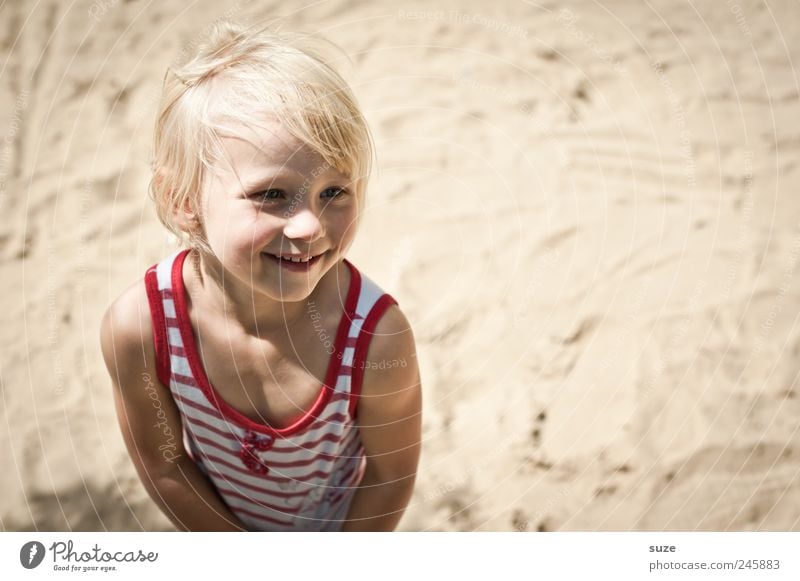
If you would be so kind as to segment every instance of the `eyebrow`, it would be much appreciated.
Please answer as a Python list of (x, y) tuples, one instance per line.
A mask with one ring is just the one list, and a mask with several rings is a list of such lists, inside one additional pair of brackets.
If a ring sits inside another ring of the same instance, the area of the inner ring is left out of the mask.
[[(293, 181), (299, 181), (302, 176), (292, 173), (279, 172), (279, 173), (268, 175), (263, 175), (253, 180), (241, 182), (245, 192), (257, 191), (271, 185), (269, 184)], [(319, 181), (336, 178), (339, 179), (340, 175), (334, 168), (330, 168), (315, 176), (311, 176), (303, 179), (302, 183), (306, 183), (307, 187)]]
[(291, 174), (281, 173), (269, 175), (263, 175), (251, 180), (240, 182), (246, 191), (252, 190), (258, 188), (266, 187), (274, 182), (280, 183), (294, 180), (299, 178)]

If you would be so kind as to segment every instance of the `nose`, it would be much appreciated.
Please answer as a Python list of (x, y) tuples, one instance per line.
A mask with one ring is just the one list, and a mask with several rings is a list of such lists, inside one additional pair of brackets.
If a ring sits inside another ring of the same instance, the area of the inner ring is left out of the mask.
[(312, 209), (307, 208), (299, 208), (288, 218), (284, 231), (285, 236), (290, 239), (298, 239), (311, 243), (321, 238), (324, 234), (324, 228), (319, 218)]

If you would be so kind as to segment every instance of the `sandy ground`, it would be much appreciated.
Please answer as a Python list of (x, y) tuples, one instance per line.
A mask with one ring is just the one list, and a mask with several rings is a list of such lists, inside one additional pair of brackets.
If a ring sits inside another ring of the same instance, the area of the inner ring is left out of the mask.
[(150, 135), (164, 68), (196, 43), (205, 26), (221, 16), (279, 21), (288, 28), (318, 31), (342, 46), (354, 62), (343, 66), (374, 130), (380, 165), (370, 189), (368, 214), (349, 258), (398, 299), (416, 329), (424, 389), (424, 449), (415, 496), (400, 527), (405, 530), (800, 530), (798, 259), (800, 255), (800, 80), (800, 5), (791, 1), (688, 2), (684, 0), (576, 2), (375, 2), (330, 0), (308, 6), (273, 0), (234, 3), (22, 0), (0, 6), (0, 297), (0, 391), (0, 528), (7, 530), (171, 530), (138, 481), (118, 429), (98, 342), (98, 324), (108, 302), (172, 248), (146, 197)]

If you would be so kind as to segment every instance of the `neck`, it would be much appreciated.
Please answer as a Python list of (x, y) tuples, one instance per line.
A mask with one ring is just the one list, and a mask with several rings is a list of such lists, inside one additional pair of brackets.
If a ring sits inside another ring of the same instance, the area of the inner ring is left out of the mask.
[(199, 251), (191, 250), (189, 257), (195, 280), (194, 284), (186, 286), (188, 292), (191, 288), (192, 301), (229, 321), (236, 321), (245, 333), (255, 336), (286, 332), (308, 312), (308, 303), (315, 300), (320, 284), (307, 299), (295, 302), (278, 301), (262, 295), (256, 295), (249, 289), (245, 291), (229, 276), (225, 277), (224, 270), (216, 257), (205, 255), (201, 256)]

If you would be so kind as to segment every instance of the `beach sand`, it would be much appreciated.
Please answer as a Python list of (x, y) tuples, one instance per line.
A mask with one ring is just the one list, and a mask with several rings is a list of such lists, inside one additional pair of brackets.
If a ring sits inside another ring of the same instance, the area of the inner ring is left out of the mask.
[(415, 329), (424, 393), (424, 443), (416, 491), (399, 529), (444, 531), (629, 530), (800, 530), (798, 259), (800, 255), (800, 79), (800, 6), (795, 2), (502, 2), (349, 2), (333, 0), (304, 8), (277, 0), (238, 2), (47, 1), (5, 3), (0, 10), (0, 210), (1, 325), (0, 530), (173, 530), (141, 485), (121, 439), (98, 339), (99, 320), (110, 301), (174, 248), (147, 198), (151, 133), (164, 68), (196, 44), (206, 26), (221, 17), (280, 22), (286, 28), (320, 33), (340, 45), (353, 61), (337, 63), (357, 94), (376, 139), (379, 166), (369, 188), (367, 215), (348, 258), (398, 300)]

